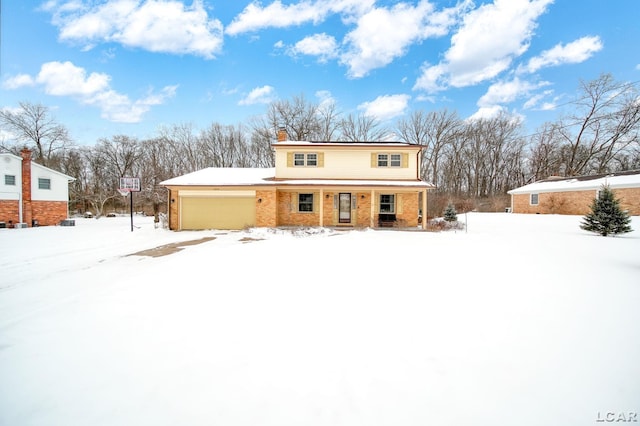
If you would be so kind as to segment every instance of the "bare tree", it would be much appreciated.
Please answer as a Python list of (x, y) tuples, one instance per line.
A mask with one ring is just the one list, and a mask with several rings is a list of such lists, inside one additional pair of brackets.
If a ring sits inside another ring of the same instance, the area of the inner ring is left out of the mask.
[(35, 149), (36, 155), (35, 160), (46, 166), (55, 152), (64, 148), (71, 140), (66, 127), (56, 121), (51, 114), (49, 108), (40, 104), (34, 104), (27, 102), (20, 102), (18, 111), (14, 111), (7, 109), (0, 110), (0, 124), (7, 132), (12, 133), (18, 143), (28, 143), (31, 147)]
[(569, 176), (591, 173), (601, 173), (607, 171), (612, 160), (634, 142), (638, 140), (638, 130), (640, 122), (640, 104), (637, 91), (633, 84), (618, 84), (610, 74), (603, 74), (596, 80), (581, 83), (581, 91), (582, 95), (573, 105), (575, 112), (562, 122), (557, 130), (563, 141), (563, 149), (564, 175)]
[(356, 116), (349, 114), (348, 116), (339, 121), (339, 127), (341, 134), (339, 138), (341, 141), (354, 142), (367, 142), (384, 140), (389, 135), (389, 131), (387, 129), (381, 128), (381, 122), (376, 117), (363, 114), (359, 114)]
[(445, 110), (426, 113), (422, 111), (414, 111), (408, 118), (399, 120), (397, 127), (397, 132), (402, 141), (407, 143), (419, 145), (423, 147), (422, 154), (422, 163), (421, 176), (423, 180), (429, 181), (438, 187), (441, 158), (446, 145), (452, 143), (462, 129), (462, 123), (455, 112), (451, 112), (445, 109)]

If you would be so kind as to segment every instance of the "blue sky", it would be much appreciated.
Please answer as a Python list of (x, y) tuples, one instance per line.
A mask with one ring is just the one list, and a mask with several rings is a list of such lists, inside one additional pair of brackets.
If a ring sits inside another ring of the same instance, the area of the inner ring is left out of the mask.
[(334, 101), (341, 113), (373, 115), (388, 125), (414, 110), (456, 110), (461, 117), (488, 117), (502, 110), (520, 115), (531, 132), (542, 122), (559, 118), (576, 95), (581, 80), (588, 81), (608, 72), (619, 82), (640, 82), (640, 0), (555, 0), (433, 1), (317, 0), (251, 2), (234, 0), (2, 0), (0, 108), (16, 108), (21, 101), (46, 104), (78, 144), (93, 145), (99, 138), (122, 134), (142, 138), (154, 137), (161, 126), (189, 123), (202, 130), (212, 123), (239, 124), (265, 112), (269, 101), (303, 95), (311, 102)]

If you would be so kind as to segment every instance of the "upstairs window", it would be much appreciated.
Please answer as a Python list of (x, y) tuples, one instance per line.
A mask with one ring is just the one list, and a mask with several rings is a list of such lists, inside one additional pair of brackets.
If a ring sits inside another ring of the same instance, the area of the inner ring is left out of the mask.
[(50, 190), (51, 188), (51, 180), (47, 178), (38, 178), (38, 188), (44, 190)]
[(4, 178), (5, 185), (11, 186), (15, 186), (16, 184), (16, 179), (15, 175), (5, 175)]
[(295, 153), (294, 156), (294, 166), (305, 166), (305, 155), (301, 153)]
[(388, 167), (395, 168), (408, 167), (408, 161), (407, 154), (395, 153), (378, 153), (372, 155), (372, 167), (377, 167), (384, 168)]
[(319, 157), (317, 153), (293, 153), (293, 165), (296, 167), (318, 167), (318, 157)]

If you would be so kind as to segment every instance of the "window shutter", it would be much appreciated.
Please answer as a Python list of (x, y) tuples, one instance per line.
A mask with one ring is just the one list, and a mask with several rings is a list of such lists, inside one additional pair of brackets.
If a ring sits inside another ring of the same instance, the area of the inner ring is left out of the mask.
[(379, 213), (380, 207), (380, 194), (375, 194), (372, 201), (374, 202), (374, 213), (377, 214)]
[(402, 156), (401, 163), (401, 167), (404, 168), (408, 168), (409, 158), (409, 154), (407, 153), (403, 153)]
[(292, 193), (291, 194), (291, 212), (298, 212), (298, 204), (299, 200), (298, 193), (296, 192)]
[(403, 213), (403, 209), (402, 194), (396, 194), (395, 199), (396, 197), (396, 212), (397, 214), (401, 214)]
[(372, 153), (371, 156), (371, 166), (372, 168), (376, 168), (377, 166), (377, 153)]
[(315, 213), (319, 212), (319, 204), (320, 194), (318, 193), (313, 193), (313, 212)]
[(324, 153), (321, 152), (317, 154), (317, 167), (324, 167)]
[(292, 152), (288, 152), (287, 155), (287, 167), (293, 167), (293, 154)]

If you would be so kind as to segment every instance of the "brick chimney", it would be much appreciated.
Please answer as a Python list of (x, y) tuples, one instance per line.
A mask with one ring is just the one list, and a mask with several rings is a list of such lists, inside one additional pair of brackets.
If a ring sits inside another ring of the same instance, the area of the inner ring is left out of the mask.
[(288, 135), (286, 129), (283, 127), (279, 127), (277, 134), (277, 141), (280, 142), (284, 142), (288, 140)]
[(31, 224), (32, 220), (32, 193), (31, 189), (32, 187), (31, 183), (32, 179), (31, 172), (31, 158), (32, 152), (26, 147), (21, 150), (22, 162), (22, 216), (20, 219), (23, 223)]

